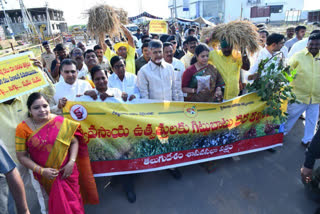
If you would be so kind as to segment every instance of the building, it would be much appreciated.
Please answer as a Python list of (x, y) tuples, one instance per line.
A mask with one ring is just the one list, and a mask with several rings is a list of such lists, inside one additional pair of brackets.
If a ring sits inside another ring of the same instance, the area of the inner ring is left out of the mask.
[[(42, 32), (40, 31), (43, 30), (44, 35), (49, 35), (49, 29), (47, 25), (49, 24), (51, 29), (50, 30), (50, 34), (56, 34), (62, 32), (67, 32), (68, 28), (67, 24), (63, 16), (63, 11), (50, 8), (48, 8), (49, 20), (48, 24), (47, 17), (47, 7), (42, 7), (40, 8), (29, 8), (28, 11), (32, 18), (32, 20), (38, 32)], [(21, 10), (19, 9), (15, 9), (13, 10), (6, 10), (6, 14), (8, 15), (10, 24), (13, 32), (16, 36), (22, 34), (26, 31), (24, 25)], [(10, 35), (7, 29), (6, 21), (5, 19), (4, 12), (0, 10), (0, 24), (6, 31), (6, 35)]]
[(301, 21), (301, 16), (304, 5), (304, 0), (169, 0), (168, 6), (171, 12), (171, 17), (176, 17), (188, 19), (193, 19), (201, 16), (213, 22), (218, 23), (241, 19), (247, 19), (256, 22), (261, 22), (282, 23), (288, 21)]
[(313, 11), (308, 11), (308, 22), (320, 22), (320, 10), (315, 10)]

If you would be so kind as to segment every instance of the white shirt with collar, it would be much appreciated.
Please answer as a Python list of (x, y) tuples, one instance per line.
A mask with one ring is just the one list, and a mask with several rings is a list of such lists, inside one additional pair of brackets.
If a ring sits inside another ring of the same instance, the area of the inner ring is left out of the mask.
[(90, 90), (92, 89), (91, 85), (86, 81), (77, 79), (74, 84), (71, 85), (65, 82), (64, 80), (59, 82), (55, 84), (56, 92), (54, 96), (54, 99), (56, 103), (59, 103), (59, 99), (63, 98), (64, 97), (71, 101), (73, 101), (75, 100), (77, 96), (79, 96), (83, 95), (85, 91)]
[[(80, 79), (82, 77), (86, 77), (90, 80), (91, 80), (91, 76), (88, 70), (88, 66), (87, 68), (86, 64), (83, 64), (82, 68), (79, 70), (77, 68), (78, 75), (78, 79)], [(64, 79), (62, 75), (60, 75), (59, 80), (59, 82), (64, 81)]]
[(303, 49), (307, 47), (308, 43), (308, 39), (310, 38), (305, 38), (295, 43), (290, 50), (288, 56), (288, 58), (290, 58), (296, 53), (303, 50)]
[[(261, 61), (272, 58), (275, 55), (279, 53), (280, 52), (278, 52), (271, 54), (264, 46), (264, 48), (260, 50), (259, 54), (255, 62), (248, 72), (247, 73), (248, 76), (253, 74), (257, 72), (258, 72), (259, 65), (261, 62)], [(279, 54), (279, 56), (274, 58), (269, 62), (265, 65), (265, 69), (266, 68), (273, 62), (279, 62), (279, 61), (282, 56), (282, 54)], [(253, 83), (253, 80), (247, 82), (252, 83)], [(284, 54), (283, 55), (284, 57)], [(262, 74), (263, 76), (263, 73)]]
[[(174, 71), (177, 73), (176, 78), (177, 82), (180, 83), (180, 84), (182, 88), (182, 77), (185, 70), (184, 64), (181, 62), (182, 61), (173, 57), (173, 61), (171, 65), (174, 67)], [(183, 93), (183, 96), (186, 97), (187, 95), (187, 93)]]
[(173, 65), (167, 63), (162, 59), (161, 66), (157, 65), (150, 60), (148, 63), (141, 68), (138, 74), (137, 83), (140, 93), (142, 99), (153, 99), (167, 101), (183, 101), (183, 96), (181, 87), (181, 83), (178, 82), (176, 77), (178, 73), (174, 71)]
[(114, 73), (109, 77), (108, 82), (108, 88), (116, 88), (120, 90), (121, 92), (125, 92), (128, 94), (128, 98), (132, 95), (134, 95), (137, 99), (140, 98), (140, 94), (139, 90), (137, 86), (137, 79), (136, 75), (128, 72), (125, 72), (125, 76), (123, 80), (124, 81), (121, 81), (116, 73)]

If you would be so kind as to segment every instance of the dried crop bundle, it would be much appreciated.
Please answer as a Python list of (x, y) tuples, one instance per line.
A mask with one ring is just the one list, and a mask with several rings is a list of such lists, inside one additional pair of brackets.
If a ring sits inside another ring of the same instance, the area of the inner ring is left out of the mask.
[(119, 31), (120, 21), (118, 12), (113, 7), (106, 5), (97, 5), (99, 6), (95, 6), (88, 10), (89, 19), (88, 20), (87, 28), (90, 34), (93, 35), (97, 35), (100, 37), (104, 36), (105, 34), (109, 34), (111, 38), (112, 37), (115, 36), (119, 34)]
[(242, 51), (246, 49), (249, 53), (253, 53), (259, 50), (259, 34), (258, 34), (256, 26), (251, 23), (252, 22), (246, 21), (233, 21), (226, 24), (220, 24), (213, 28), (212, 36), (210, 41), (216, 44), (220, 41), (222, 40), (226, 40), (228, 44), (232, 45), (236, 50)]

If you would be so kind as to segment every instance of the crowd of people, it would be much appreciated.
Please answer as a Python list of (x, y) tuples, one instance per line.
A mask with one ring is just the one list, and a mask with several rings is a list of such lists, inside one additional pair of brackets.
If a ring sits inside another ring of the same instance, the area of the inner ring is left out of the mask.
[[(320, 77), (320, 30), (313, 30), (306, 39), (306, 26), (300, 26), (287, 29), (286, 35), (270, 33), (265, 25), (257, 26), (260, 39), (260, 50), (252, 55), (235, 50), (226, 40), (221, 40), (219, 48), (214, 49), (207, 44), (199, 42), (199, 29), (192, 27), (184, 31), (171, 25), (168, 35), (150, 35), (146, 29), (140, 29), (133, 35), (125, 26), (120, 25), (125, 37), (117, 42), (111, 38), (99, 42), (90, 50), (83, 42), (72, 40), (71, 44), (57, 44), (52, 51), (49, 42), (43, 42), (44, 52), (41, 56), (41, 62), (33, 58), (34, 64), (45, 70), (44, 74), (50, 85), (30, 95), (24, 95), (0, 104), (1, 136), (0, 152), (1, 156), (0, 172), (6, 175), (9, 184), (5, 189), (2, 180), (0, 194), (0, 209), (12, 211), (12, 196), (8, 197), (10, 189), (15, 200), (18, 213), (39, 213), (76, 213), (84, 213), (83, 203), (98, 203), (98, 196), (89, 161), (88, 151), (78, 130), (79, 124), (62, 117), (62, 110), (68, 101), (114, 102), (118, 103), (154, 100), (160, 101), (221, 102), (247, 93), (245, 86), (260, 77), (257, 73), (260, 63), (268, 58), (276, 63), (286, 63), (298, 71), (292, 86), (299, 102), (288, 105), (288, 120), (285, 125), (285, 135), (287, 135), (301, 115), (305, 112), (305, 132), (301, 144), (307, 147), (314, 136), (319, 115), (320, 96), (318, 92)], [(128, 200), (135, 203), (136, 197), (134, 189), (134, 175), (115, 176), (111, 181), (122, 184)], [(301, 171), (305, 179), (310, 178), (314, 161), (310, 160), (311, 155)], [(167, 170), (176, 179), (180, 179), (182, 175), (177, 168)], [(312, 153), (312, 149), (318, 146), (311, 146), (308, 154)], [(138, 48), (136, 40), (141, 44)], [(318, 152), (313, 158), (319, 157)]]

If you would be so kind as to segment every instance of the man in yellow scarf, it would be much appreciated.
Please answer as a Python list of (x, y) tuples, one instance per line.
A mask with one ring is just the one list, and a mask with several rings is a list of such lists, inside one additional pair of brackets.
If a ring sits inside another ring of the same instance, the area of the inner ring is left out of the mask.
[(131, 34), (127, 28), (123, 25), (121, 25), (121, 29), (122, 29), (128, 41), (129, 42), (120, 42), (115, 44), (114, 47), (115, 53), (103, 42), (105, 41), (101, 41), (102, 46), (105, 50), (104, 56), (110, 61), (112, 57), (117, 55), (120, 56), (125, 59), (126, 63), (126, 71), (135, 74), (135, 49), (134, 40)]

